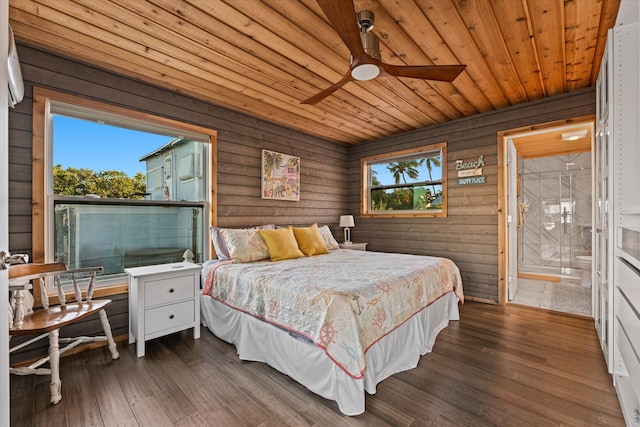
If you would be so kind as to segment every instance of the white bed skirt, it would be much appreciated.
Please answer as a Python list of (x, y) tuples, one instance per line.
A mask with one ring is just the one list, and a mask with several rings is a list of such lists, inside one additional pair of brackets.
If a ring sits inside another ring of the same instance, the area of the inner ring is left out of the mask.
[(363, 413), (365, 409), (364, 391), (374, 395), (378, 383), (393, 374), (416, 367), (420, 357), (431, 351), (438, 333), (447, 326), (450, 320), (459, 320), (458, 299), (451, 291), (373, 345), (366, 353), (366, 369), (364, 379), (353, 379), (328, 358), (323, 349), (293, 336), (283, 330), (242, 312), (232, 309), (207, 295), (201, 295), (201, 323), (220, 338), (235, 345), (240, 359), (264, 362), (293, 379), (324, 398), (336, 401), (341, 412), (351, 416)]

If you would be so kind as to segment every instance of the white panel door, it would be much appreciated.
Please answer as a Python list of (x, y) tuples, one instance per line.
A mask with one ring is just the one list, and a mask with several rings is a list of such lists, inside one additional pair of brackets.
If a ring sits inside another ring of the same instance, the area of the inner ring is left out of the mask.
[[(8, 95), (7, 74), (8, 34), (8, 2), (0, 1), (0, 83), (0, 131), (0, 251), (8, 252), (8, 120)], [(0, 269), (0, 293), (0, 426), (9, 426), (9, 397), (10, 391), (9, 380), (8, 315), (8, 282), (7, 271)]]
[(593, 286), (592, 290), (594, 319), (603, 352), (610, 372), (611, 368), (612, 326), (610, 322), (612, 302), (610, 287), (613, 248), (611, 239), (613, 216), (612, 201), (610, 196), (613, 188), (613, 177), (610, 166), (613, 160), (610, 108), (611, 109), (612, 84), (610, 70), (611, 42), (608, 42), (601, 63), (600, 73), (597, 82), (597, 124), (595, 157), (596, 161), (595, 174), (596, 189), (595, 200), (595, 230), (593, 260)]

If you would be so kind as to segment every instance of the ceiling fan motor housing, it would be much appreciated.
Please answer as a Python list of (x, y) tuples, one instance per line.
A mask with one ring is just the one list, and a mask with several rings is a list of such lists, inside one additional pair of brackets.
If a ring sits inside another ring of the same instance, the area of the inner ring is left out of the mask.
[(374, 12), (367, 10), (362, 10), (356, 14), (358, 22), (359, 27), (361, 32), (369, 32), (374, 26)]
[(361, 32), (360, 34), (364, 50), (367, 54), (381, 61), (381, 57), (379, 47), (379, 41), (377, 37), (373, 33), (367, 32)]
[(372, 57), (381, 60), (381, 57), (379, 49), (379, 39), (371, 31), (374, 26), (374, 12), (367, 10), (362, 10), (356, 14), (359, 27), (363, 47), (366, 53)]

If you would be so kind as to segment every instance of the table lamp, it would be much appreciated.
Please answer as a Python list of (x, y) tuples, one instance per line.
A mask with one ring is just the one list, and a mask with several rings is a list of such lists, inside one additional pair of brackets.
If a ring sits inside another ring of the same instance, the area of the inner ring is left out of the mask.
[(352, 243), (350, 239), (350, 227), (355, 227), (354, 219), (353, 215), (341, 215), (340, 218), (339, 226), (344, 228), (344, 243), (346, 244), (350, 244)]

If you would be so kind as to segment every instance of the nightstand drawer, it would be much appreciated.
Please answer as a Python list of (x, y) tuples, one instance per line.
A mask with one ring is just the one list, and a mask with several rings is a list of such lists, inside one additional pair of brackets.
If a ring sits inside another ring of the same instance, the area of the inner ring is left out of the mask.
[(170, 305), (153, 308), (145, 311), (145, 323), (147, 326), (145, 332), (145, 336), (149, 336), (157, 332), (178, 327), (185, 324), (193, 323), (195, 313), (194, 300), (190, 300)]
[(164, 278), (156, 280), (151, 280), (147, 282), (144, 289), (145, 297), (145, 307), (151, 307), (176, 301), (187, 299), (194, 298), (194, 276), (192, 275), (181, 276), (173, 278)]

